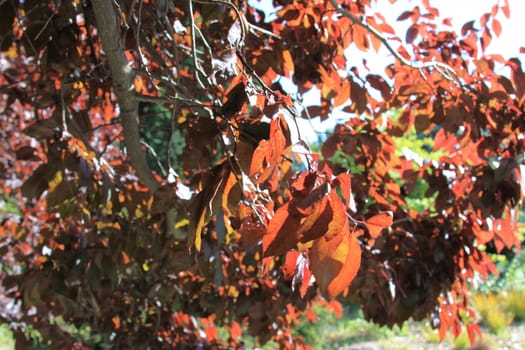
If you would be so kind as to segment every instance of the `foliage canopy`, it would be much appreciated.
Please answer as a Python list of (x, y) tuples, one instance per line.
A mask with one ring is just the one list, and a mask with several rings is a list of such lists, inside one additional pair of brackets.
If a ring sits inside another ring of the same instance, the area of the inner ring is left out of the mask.
[[(20, 346), (28, 342), (29, 328), (39, 331), (42, 342), (56, 348), (107, 346), (118, 348), (235, 347), (244, 328), (263, 343), (272, 338), (284, 348), (302, 347), (301, 337), (291, 337), (291, 327), (303, 311), (313, 320), (311, 302), (319, 297), (360, 304), (366, 318), (385, 325), (400, 324), (411, 317), (417, 320), (430, 316), (441, 337), (450, 329), (457, 336), (465, 326), (472, 341), (478, 332), (468, 300), (468, 282), (477, 273), (484, 277), (497, 272), (486, 251), (517, 248), (516, 209), (523, 195), (525, 81), (519, 60), (483, 54), (489, 42), (501, 33), (500, 17), (511, 15), (507, 1), (499, 1), (477, 21), (468, 22), (456, 33), (429, 0), (419, 1), (397, 18), (410, 23), (402, 41), (381, 13), (382, 0), (320, 1), (274, 0), (275, 12), (268, 21), (264, 12), (239, 0), (85, 0), (63, 1), (8, 0), (0, 2), (0, 113), (1, 132), (0, 188), (3, 198), (19, 207), (2, 214), (0, 230), (1, 282), (6, 294), (18, 303), (1, 314), (2, 320), (13, 323)], [(335, 112), (345, 116), (315, 154), (301, 137), (298, 118), (331, 118)], [(386, 47), (396, 59), (381, 72), (357, 70), (356, 50), (370, 55)], [(435, 154), (427, 160), (419, 157), (399, 140), (416, 135)], [(309, 91), (319, 91), (319, 103), (299, 104)], [(298, 91), (292, 95), (281, 87), (282, 81), (293, 81)], [(511, 67), (510, 79), (495, 72), (502, 64)], [(218, 325), (229, 331), (229, 340), (219, 339)]]

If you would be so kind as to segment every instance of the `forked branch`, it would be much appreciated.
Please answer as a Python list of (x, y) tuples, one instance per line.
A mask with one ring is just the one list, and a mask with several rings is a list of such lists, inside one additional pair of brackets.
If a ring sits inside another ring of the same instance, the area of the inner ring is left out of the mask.
[(131, 68), (130, 63), (126, 57), (118, 34), (120, 29), (117, 15), (112, 1), (100, 0), (93, 0), (92, 3), (95, 17), (97, 24), (97, 29), (102, 42), (102, 46), (106, 54), (112, 77), (113, 84), (120, 108), (120, 114), (123, 131), (124, 141), (129, 159), (137, 174), (150, 191), (155, 191), (160, 185), (154, 178), (141, 146), (139, 130), (137, 122), (138, 116), (138, 101), (134, 98), (133, 79), (133, 72)]
[[(130, 64), (124, 53), (121, 41), (118, 17), (112, 1), (102, 0), (93, 0), (92, 4), (97, 25), (97, 29), (110, 67), (114, 89), (119, 102), (121, 123), (124, 137), (124, 142), (131, 164), (135, 170), (137, 175), (140, 179), (153, 194), (160, 186), (160, 183), (154, 178), (153, 173), (147, 162), (146, 155), (142, 148), (138, 122), (138, 107), (139, 101), (136, 97), (135, 91), (133, 85), (134, 74)], [(175, 213), (173, 209), (166, 213), (167, 235), (174, 235)]]

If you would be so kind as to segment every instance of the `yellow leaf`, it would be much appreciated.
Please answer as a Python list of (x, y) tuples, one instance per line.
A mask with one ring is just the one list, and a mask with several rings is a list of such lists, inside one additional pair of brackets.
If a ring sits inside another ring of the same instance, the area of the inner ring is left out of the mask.
[(97, 229), (100, 230), (104, 229), (108, 227), (113, 227), (113, 223), (111, 222), (106, 222), (98, 221), (96, 225)]
[(184, 218), (176, 222), (175, 227), (176, 228), (180, 228), (188, 225), (189, 224), (189, 220), (186, 218)]
[(48, 184), (49, 186), (49, 190), (51, 191), (53, 190), (62, 182), (63, 178), (62, 172), (60, 171), (61, 170), (57, 171), (53, 177), (49, 182)]
[(239, 296), (239, 292), (235, 286), (229, 286), (228, 289), (227, 293), (229, 297), (237, 298)]
[(329, 298), (337, 296), (347, 288), (355, 277), (359, 268), (361, 259), (361, 249), (357, 240), (354, 235), (350, 234), (348, 222), (339, 233), (329, 238), (325, 235), (315, 241), (310, 252), (310, 265), (318, 285), (321, 290), (322, 294)]
[(6, 53), (6, 57), (10, 59), (14, 59), (17, 55), (17, 48), (15, 44), (13, 43), (9, 49), (8, 49)]

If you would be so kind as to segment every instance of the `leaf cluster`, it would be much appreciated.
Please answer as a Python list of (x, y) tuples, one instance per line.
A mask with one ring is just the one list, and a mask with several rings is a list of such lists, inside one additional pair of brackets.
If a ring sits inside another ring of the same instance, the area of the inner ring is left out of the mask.
[[(478, 21), (465, 24), (460, 33), (440, 24), (439, 11), (426, 0), (403, 13), (398, 20), (412, 22), (400, 47), (394, 48), (389, 38), (397, 35), (371, 1), (275, 1), (276, 11), (272, 18), (246, 2), (229, 0), (149, 1), (11, 1), (0, 2), (0, 184), (2, 193), (16, 202), (17, 209), (2, 213), (0, 225), (1, 284), (7, 296), (20, 306), (0, 315), (2, 319), (23, 326), (14, 329), (17, 345), (30, 347), (31, 328), (52, 348), (85, 347), (103, 344), (117, 348), (233, 348), (239, 344), (243, 329), (263, 343), (273, 339), (281, 348), (307, 348), (303, 337), (290, 331), (302, 315), (312, 318), (312, 301), (321, 298), (359, 303), (366, 318), (387, 326), (430, 316), (442, 339), (449, 330), (456, 336), (465, 328), (472, 344), (480, 330), (471, 321), (468, 284), (477, 274), (484, 279), (497, 271), (485, 246), (499, 252), (520, 247), (516, 214), (523, 197), (525, 133), (524, 75), (518, 60), (483, 54), (488, 43), (501, 32), (500, 16), (510, 16), (507, 1), (501, 1)], [(298, 118), (332, 118), (336, 111), (345, 115), (315, 153), (302, 138)], [(381, 73), (357, 69), (352, 50), (372, 55), (383, 46), (397, 59)], [(297, 85), (296, 101), (277, 83), (282, 79)], [(319, 101), (303, 105), (305, 93), (318, 91)], [(509, 78), (498, 74), (499, 65), (507, 65), (512, 72)], [(219, 336), (219, 326), (227, 330), (229, 339)], [(79, 334), (87, 328), (93, 337)], [(96, 338), (101, 344), (86, 344)]]

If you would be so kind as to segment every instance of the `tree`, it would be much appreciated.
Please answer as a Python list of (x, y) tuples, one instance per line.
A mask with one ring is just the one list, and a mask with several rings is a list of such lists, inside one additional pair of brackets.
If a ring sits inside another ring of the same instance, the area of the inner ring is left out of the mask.
[[(477, 22), (467, 22), (457, 34), (427, 0), (400, 15), (398, 20), (411, 22), (402, 45), (395, 46), (396, 33), (370, 1), (274, 1), (275, 19), (266, 20), (264, 12), (241, 1), (226, 0), (8, 1), (0, 2), (0, 71), (2, 139), (2, 197), (19, 206), (3, 216), (0, 231), (4, 292), (18, 304), (0, 316), (15, 329), (17, 345), (27, 344), (36, 330), (41, 343), (56, 348), (83, 347), (148, 348), (235, 347), (244, 327), (262, 343), (272, 339), (285, 349), (305, 345), (290, 332), (294, 321), (320, 297), (359, 303), (368, 319), (387, 325), (400, 324), (412, 316), (415, 320), (431, 317), (442, 338), (449, 329), (457, 336), (465, 326), (473, 343), (478, 331), (468, 299), (468, 282), (476, 274), (498, 273), (486, 251), (519, 248), (515, 212), (523, 197), (524, 107), (521, 62), (483, 54), (491, 39), (501, 33), (500, 17), (511, 15), (507, 1), (499, 2)], [(331, 118), (337, 109), (348, 117), (323, 142), (320, 154), (315, 154), (301, 137), (298, 118)], [(371, 56), (383, 46), (396, 58), (384, 72), (359, 72), (348, 53), (349, 47)], [(415, 134), (431, 140), (436, 159), (421, 159), (400, 146), (399, 137)], [(278, 83), (287, 78), (298, 87), (297, 100), (310, 90), (319, 90), (320, 104), (302, 106)], [(497, 65), (512, 66), (512, 80), (495, 72)], [(428, 209), (412, 206), (414, 196), (427, 198)], [(220, 339), (217, 326), (227, 329), (230, 339)]]

